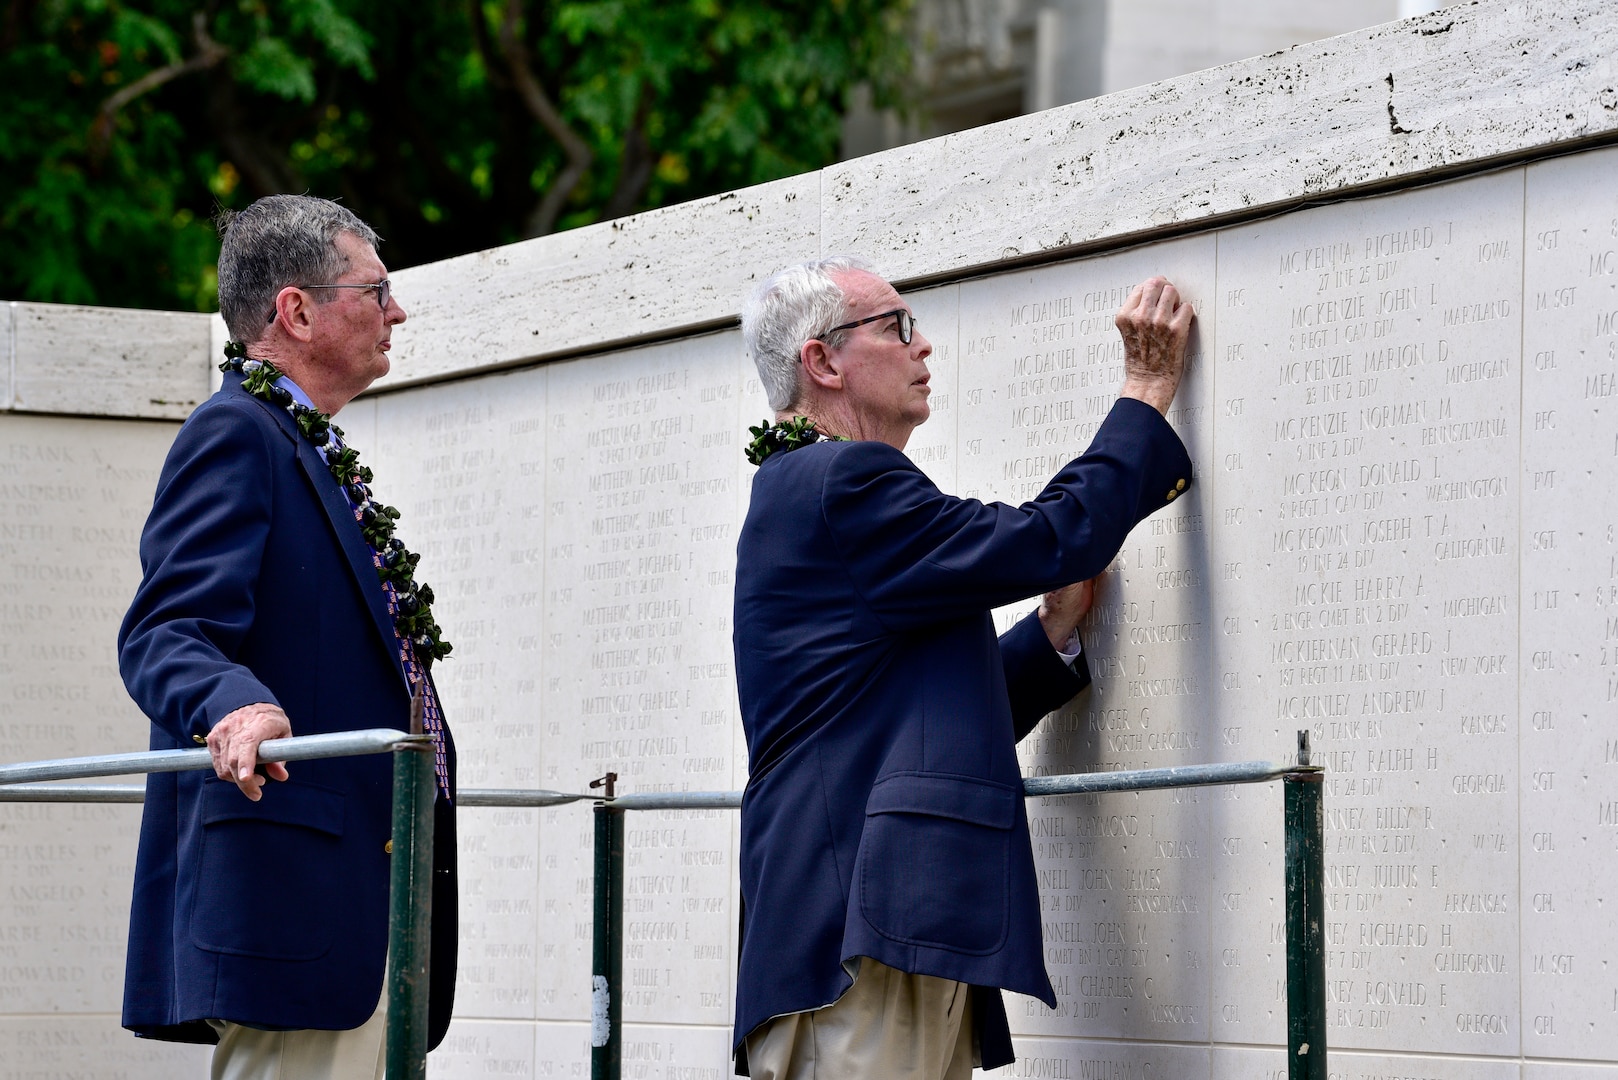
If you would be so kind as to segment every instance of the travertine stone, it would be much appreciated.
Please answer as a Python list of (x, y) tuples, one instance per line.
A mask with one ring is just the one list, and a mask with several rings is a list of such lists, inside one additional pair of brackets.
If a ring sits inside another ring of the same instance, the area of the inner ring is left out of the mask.
[(222, 384), (223, 373), (218, 366), (223, 357), (224, 347), (231, 338), (222, 318), (216, 314), (209, 319), (209, 345), (205, 363), (208, 379), (208, 391), (210, 395), (219, 389)]
[(1618, 1066), (1608, 1065), (1595, 1065), (1529, 1061), (1524, 1064), (1521, 1073), (1523, 1080), (1614, 1080), (1618, 1075)]
[[(734, 332), (549, 368), (552, 428), (546, 476), (544, 558), (550, 601), (544, 609), (547, 675), (542, 691), (547, 765), (578, 782), (615, 770), (624, 790), (716, 790), (734, 782), (735, 711), (729, 635), (737, 503), (735, 494), (742, 467), (738, 336)], [(725, 1024), (729, 1016), (734, 907), (728, 875), (734, 856), (734, 823), (728, 813), (639, 814), (626, 821), (625, 1015)], [(580, 923), (590, 920), (590, 889), (562, 889), (570, 876), (589, 881), (589, 847), (565, 841), (542, 835), (542, 851), (563, 863), (563, 872), (542, 886), (547, 907), (554, 903)], [(573, 978), (556, 987), (558, 1003), (571, 1010), (583, 1003), (588, 980)], [(575, 938), (566, 944), (587, 965), (588, 941)], [(541, 973), (542, 985), (561, 971)]]
[(12, 407), (16, 411), (181, 420), (209, 393), (204, 365), (210, 340), (208, 315), (19, 303), (12, 305), (14, 349)]
[[(1213, 458), (1218, 530), (1211, 543), (1223, 570), (1218, 597), (1226, 671), (1254, 673), (1224, 695), (1226, 716), (1255, 718), (1271, 746), (1307, 726), (1328, 770), (1326, 937), (1337, 968), (1329, 984), (1334, 1045), (1380, 1049), (1423, 1046), (1458, 1053), (1515, 1054), (1521, 1042), (1512, 1014), (1517, 1008), (1517, 769), (1504, 738), (1513, 723), (1518, 549), (1511, 490), (1521, 446), (1516, 386), (1523, 280), (1509, 247), (1520, 242), (1523, 173), (1516, 171), (1384, 199), (1335, 205), (1220, 234), (1221, 353), (1216, 376), (1221, 417)], [(1238, 940), (1247, 953), (1269, 945), (1262, 924), (1247, 921)]]
[[(523, 1077), (546, 1076), (562, 1077), (570, 1075), (552, 1059), (535, 1055), (539, 1032), (535, 1025), (456, 1018), (439, 1047), (429, 1055), (427, 1074), (430, 1080), (449, 1078), (498, 1075)], [(577, 1039), (580, 1028), (574, 1024), (570, 1033)], [(582, 1037), (587, 1046), (587, 1027)]]
[(1010, 1066), (983, 1072), (983, 1076), (997, 1078), (1071, 1077), (1197, 1077), (1209, 1075), (1210, 1050), (1206, 1047), (1189, 1047), (1166, 1044), (1136, 1044), (1095, 1040), (1079, 1043), (1069, 1039), (1025, 1037), (1017, 1039), (1018, 1060)]
[[(1520, 1074), (1518, 1063), (1468, 1059), (1448, 1059), (1434, 1055), (1411, 1053), (1384, 1055), (1345, 1051), (1331, 1045), (1328, 1049), (1329, 1075), (1347, 1080), (1388, 1080), (1419, 1077), (1423, 1080), (1519, 1080), (1519, 1076), (1541, 1076), (1526, 1069)], [(1210, 1080), (1286, 1080), (1288, 1073), (1285, 1049), (1228, 1048), (1214, 1047)], [(1559, 1074), (1545, 1074), (1545, 1079), (1570, 1080), (1576, 1076), (1593, 1080), (1603, 1074), (1580, 1070), (1565, 1077)]]
[(13, 332), (15, 303), (0, 304), (0, 409), (9, 410), (12, 406), (12, 371), (14, 364), (14, 337)]
[(622, 1047), (622, 1070), (624, 1076), (643, 1077), (647, 1080), (728, 1080), (735, 1072), (730, 1066), (730, 1046), (728, 1029), (629, 1023), (624, 1029)]
[(140, 578), (138, 540), (175, 425), (0, 414), (0, 620), (6, 631), (0, 638), (0, 760), (10, 761), (145, 749), (148, 724), (125, 693), (117, 668), (115, 634)]
[[(729, 1080), (734, 1074), (729, 1061), (728, 1030), (704, 1027), (628, 1023), (621, 1032), (621, 1076), (638, 1080)], [(587, 1025), (543, 1022), (535, 1026), (537, 1046), (530, 1076), (579, 1077), (591, 1075), (590, 1029)], [(435, 1072), (430, 1058), (429, 1075), (435, 1078), (486, 1076), (495, 1071), (481, 1061), (467, 1059), (465, 1069)], [(523, 1075), (513, 1063), (513, 1075)]]
[[(1518, 736), (1521, 758), (1520, 817), (1511, 840), (1524, 876), (1518, 911), (1522, 929), (1522, 1036), (1526, 1053), (1542, 1056), (1618, 1059), (1618, 949), (1610, 935), (1591, 931), (1609, 922), (1605, 901), (1618, 901), (1618, 794), (1612, 775), (1618, 759), (1618, 499), (1613, 480), (1618, 461), (1618, 195), (1610, 180), (1615, 154), (1606, 152), (1537, 165), (1527, 171), (1526, 221), (1519, 247), (1526, 281), (1523, 336), (1517, 373), (1522, 380), (1522, 461), (1514, 476), (1521, 507), (1517, 545), (1521, 560)], [(1510, 732), (1489, 741), (1506, 747)]]
[(876, 259), (893, 278), (921, 277), (1175, 228), (1389, 182), (1618, 130), (1618, 62), (1608, 44), (1618, 32), (1618, 10), (1601, 0), (1566, 3), (1473, 4), (1379, 27), (843, 163), (823, 170), (825, 251), (856, 251)]
[[(1191, 374), (1170, 415), (1198, 461), (1206, 460), (1212, 432), (1207, 421), (1204, 354), (1215, 330), (1207, 298), (1214, 283), (1214, 240), (1208, 237), (960, 285), (959, 495), (1019, 503), (1035, 498), (1053, 473), (1087, 446), (1115, 401), (1123, 377), (1121, 343), (1113, 317), (1136, 284), (1158, 272), (1167, 275), (1204, 314), (1197, 332)], [(1097, 1035), (1180, 1041), (1208, 1038), (1205, 902), (1196, 879), (1207, 858), (1206, 814), (1194, 796), (1151, 795), (1039, 800), (1028, 809), (1045, 910), (1047, 962), (1059, 1000), (1054, 1012), (1029, 1001), (1013, 1019), (1014, 1031), (1061, 1034), (1080, 1021)], [(1102, 580), (1085, 642), (1096, 689), (1087, 698), (1045, 720), (1021, 749), (1030, 774), (1181, 764), (1208, 760), (1211, 688), (1205, 652), (1192, 644), (1207, 622), (1207, 574), (1197, 564), (1207, 491), (1194, 484), (1170, 508), (1138, 528)], [(1027, 600), (999, 612), (1002, 628), (1034, 607)]]
[[(436, 609), (457, 649), (437, 675), (460, 750), (462, 785), (580, 789), (609, 768), (632, 790), (729, 790), (740, 782), (728, 630), (741, 449), (742, 356), (734, 332), (628, 352), (610, 360), (579, 361), (376, 398), (378, 494), (389, 499), (388, 477), (420, 477), (399, 499), (401, 532), (424, 557), (419, 572), (441, 596)], [(569, 808), (538, 811), (469, 811), (463, 829), (463, 858), (480, 887), (467, 897), (463, 920), (463, 1002), (489, 1016), (566, 1019), (588, 1007), (591, 889), (590, 815)], [(734, 848), (734, 814), (705, 812), (637, 816), (627, 828), (626, 1014), (723, 1024), (728, 1018), (734, 916), (727, 879)], [(667, 973), (690, 964), (700, 975), (671, 982)], [(359, 428), (344, 414), (351, 440)]]
[(912, 294), (906, 297), (916, 317), (916, 331), (927, 337), (933, 351), (927, 362), (931, 374), (928, 421), (913, 433), (904, 451), (943, 491), (957, 491), (960, 437), (958, 428), (962, 411), (958, 393), (959, 382), (960, 288), (953, 285)]
[[(0, 416), (0, 625), (0, 761), (18, 761), (146, 749), (149, 726), (124, 692), (116, 664), (115, 633), (140, 576), (136, 544), (174, 425), (7, 415)], [(135, 807), (2, 804), (0, 819), (0, 1015), (115, 1012), (119, 1008), (138, 811)], [(87, 1018), (64, 1027), (63, 1062), (98, 1056), (111, 1021)], [(26, 1035), (10, 1020), (0, 1031), (0, 1048)], [(35, 1060), (0, 1051), (0, 1061)]]
[[(339, 417), (349, 437), (375, 469), (377, 496), (401, 509), (398, 534), (423, 557), (417, 575), (436, 591), (435, 614), (456, 650), (435, 668), (435, 679), (458, 749), (459, 783), (464, 787), (536, 788), (556, 782), (542, 780), (538, 688), (544, 673), (540, 643), (543, 577), (537, 552), (542, 541), (543, 475), (546, 417), (546, 371), (530, 370), (471, 383), (395, 395), (354, 403)], [(541, 810), (488, 810), (466, 811), (461, 828), (461, 857), (473, 887), (463, 896), (459, 999), (464, 1016), (534, 1019), (536, 966), (547, 968), (558, 939), (539, 944), (534, 884), (539, 875)]]
[(410, 318), (394, 332), (393, 371), (378, 386), (389, 387), (644, 338), (733, 318), (749, 284), (778, 266), (818, 254), (821, 217), (820, 174), (811, 173), (539, 239), (394, 273), (395, 292)]
[[(115, 1015), (104, 1015), (3, 1017), (0, 1023), (0, 1075), (49, 1078), (86, 1077), (117, 1077), (123, 1080), (171, 1080), (207, 1077), (210, 1047), (134, 1039), (119, 1026)], [(8, 984), (12, 973), (8, 965), (5, 972)]]
[(0, 1018), (50, 1013), (115, 1014), (120, 1010), (136, 842), (140, 819), (139, 807), (110, 805), (0, 804), (0, 871), (5, 875), (0, 894)]

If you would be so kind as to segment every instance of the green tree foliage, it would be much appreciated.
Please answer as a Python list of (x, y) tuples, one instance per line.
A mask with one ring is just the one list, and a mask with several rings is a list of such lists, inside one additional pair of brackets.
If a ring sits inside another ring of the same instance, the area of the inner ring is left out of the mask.
[(402, 5), (340, 0), (0, 0), (0, 297), (49, 301), (207, 310), (213, 305), (217, 242), (209, 219), (217, 206), (240, 207), (265, 193), (305, 191), (342, 199), (389, 240), (383, 255), (393, 267), (420, 263), (821, 167), (835, 159), (846, 96), (856, 84), (869, 83), (879, 104), (897, 103), (908, 67), (907, 0), (424, 0)]

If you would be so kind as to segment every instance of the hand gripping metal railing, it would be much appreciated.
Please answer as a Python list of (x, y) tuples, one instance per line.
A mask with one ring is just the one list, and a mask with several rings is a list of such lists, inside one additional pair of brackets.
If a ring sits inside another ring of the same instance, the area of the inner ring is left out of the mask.
[[(261, 762), (285, 762), (391, 752), (394, 758), (389, 957), (387, 1075), (391, 1080), (424, 1078), (428, 1035), (428, 971), (435, 774), (431, 738), (389, 728), (288, 738), (261, 744), (258, 757)], [(50, 782), (132, 774), (212, 770), (208, 749), (184, 749), (0, 765), (0, 801), (61, 802), (142, 802), (144, 787), (137, 785), (65, 785)]]
[[(1327, 1080), (1323, 907), (1322, 768), (1311, 764), (1308, 732), (1299, 731), (1296, 764), (1259, 761), (1027, 778), (1026, 795), (1042, 797), (1283, 781), (1284, 795), (1288, 1080)], [(285, 761), (391, 751), (395, 754), (394, 826), (387, 1075), (391, 1080), (424, 1078), (427, 1034), (427, 970), (434, 773), (429, 739), (384, 729), (340, 735), (307, 736), (263, 744), (261, 761)], [(624, 819), (627, 811), (740, 808), (741, 791), (615, 794), (616, 773), (609, 773), (589, 785), (603, 793), (595, 801), (595, 864), (592, 986), (592, 1080), (619, 1080), (621, 1069)], [(211, 768), (207, 750), (197, 749), (0, 766), (0, 801), (140, 802), (144, 789), (136, 785), (66, 785), (39, 782), (136, 773)], [(593, 798), (554, 790), (460, 790), (456, 799), (462, 807), (548, 807)]]

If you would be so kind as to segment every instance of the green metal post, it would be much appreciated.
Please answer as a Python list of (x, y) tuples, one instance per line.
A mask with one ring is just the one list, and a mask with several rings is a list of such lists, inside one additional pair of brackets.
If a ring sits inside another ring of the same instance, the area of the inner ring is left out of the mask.
[[(624, 844), (624, 810), (600, 802), (594, 807), (595, 833), (594, 919), (592, 979), (591, 1080), (621, 1080), (621, 1024)], [(603, 779), (591, 783), (592, 788), (604, 786), (607, 800), (612, 798), (616, 774), (608, 773)]]
[(1322, 797), (1324, 771), (1309, 764), (1308, 732), (1299, 732), (1299, 769), (1284, 775), (1287, 981), (1288, 1080), (1327, 1080), (1326, 1016), (1326, 984), (1324, 939)]
[(426, 1076), (433, 835), (433, 806), (437, 788), (431, 742), (400, 747), (394, 751), (394, 788), (388, 970), (388, 1014), (386, 1074), (389, 1080), (421, 1080)]

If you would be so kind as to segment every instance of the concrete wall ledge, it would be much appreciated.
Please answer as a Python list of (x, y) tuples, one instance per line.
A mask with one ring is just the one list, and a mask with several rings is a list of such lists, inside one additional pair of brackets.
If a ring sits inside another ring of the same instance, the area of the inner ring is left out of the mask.
[(1315, 202), (1391, 189), (1618, 140), (1618, 7), (1607, 0), (1480, 1), (839, 164), (811, 174), (397, 273), (412, 319), (396, 336), (394, 371), (378, 390), (676, 336), (728, 323), (757, 277), (789, 262), (835, 251), (864, 254), (900, 283), (931, 282), (1119, 247)]
[(186, 417), (209, 393), (208, 365), (211, 316), (206, 314), (14, 302), (0, 306), (0, 411), (11, 412), (176, 420)]

